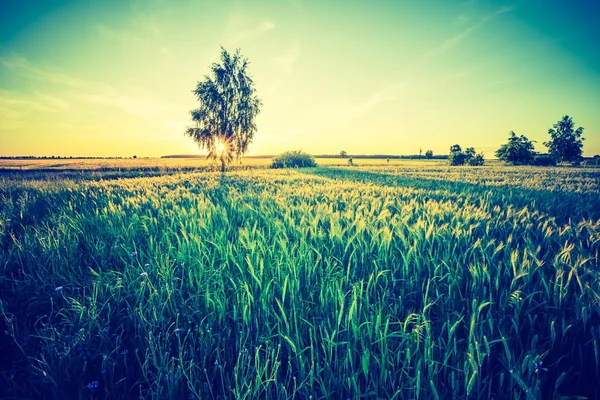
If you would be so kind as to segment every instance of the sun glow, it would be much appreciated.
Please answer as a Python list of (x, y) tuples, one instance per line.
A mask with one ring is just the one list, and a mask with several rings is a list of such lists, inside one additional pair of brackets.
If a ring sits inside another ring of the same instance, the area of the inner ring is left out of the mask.
[(215, 139), (214, 149), (215, 153), (219, 158), (225, 155), (227, 149), (227, 145), (225, 141), (221, 139), (217, 138), (219, 139)]

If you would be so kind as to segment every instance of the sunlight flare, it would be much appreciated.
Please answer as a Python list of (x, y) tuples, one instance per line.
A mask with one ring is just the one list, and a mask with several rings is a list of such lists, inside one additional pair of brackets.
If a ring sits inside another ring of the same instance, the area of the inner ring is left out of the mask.
[(217, 157), (220, 158), (226, 155), (228, 146), (226, 141), (221, 138), (216, 138), (215, 141), (214, 146), (214, 150)]

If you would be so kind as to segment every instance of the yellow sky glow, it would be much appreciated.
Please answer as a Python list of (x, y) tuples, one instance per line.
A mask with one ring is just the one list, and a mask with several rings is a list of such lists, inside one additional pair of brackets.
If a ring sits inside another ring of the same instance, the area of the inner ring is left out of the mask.
[(473, 146), (490, 158), (512, 130), (536, 140), (536, 149), (543, 152), (548, 129), (565, 114), (572, 115), (577, 126), (584, 126), (584, 155), (600, 154), (600, 77), (598, 57), (585, 49), (597, 43), (581, 40), (591, 28), (581, 21), (579, 30), (554, 32), (551, 24), (526, 17), (534, 10), (524, 1), (501, 6), (493, 2), (351, 2), (281, 1), (238, 2), (151, 0), (147, 2), (108, 2), (103, 6), (71, 1), (53, 9), (13, 10), (26, 24), (0, 29), (0, 155), (121, 156), (160, 156), (170, 154), (199, 154), (198, 146), (183, 133), (191, 122), (189, 111), (197, 106), (192, 91), (218, 57), (221, 45), (232, 51), (238, 47), (247, 58), (263, 105), (250, 155), (276, 154), (296, 148), (315, 154), (336, 154), (345, 149), (349, 154), (413, 154), (430, 149), (436, 154), (446, 154), (450, 145)]

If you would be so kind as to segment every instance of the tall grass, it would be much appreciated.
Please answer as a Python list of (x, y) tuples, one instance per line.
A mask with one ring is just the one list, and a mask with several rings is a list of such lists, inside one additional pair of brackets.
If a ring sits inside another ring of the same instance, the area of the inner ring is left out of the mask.
[(600, 273), (597, 266), (600, 243), (599, 173), (595, 170), (515, 168), (429, 169), (370, 167), (292, 171), (240, 171), (225, 177), (212, 173), (97, 181), (4, 179), (0, 184), (0, 305), (2, 338), (1, 395), (23, 398), (211, 398), (218, 399), (291, 398), (480, 399), (548, 399), (574, 395), (600, 398), (597, 382), (600, 369)]

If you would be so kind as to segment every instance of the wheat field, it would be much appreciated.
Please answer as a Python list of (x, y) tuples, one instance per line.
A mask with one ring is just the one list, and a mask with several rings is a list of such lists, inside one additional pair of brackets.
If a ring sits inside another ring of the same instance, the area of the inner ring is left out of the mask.
[(26, 179), (10, 173), (0, 178), (0, 267), (1, 395), (7, 398), (172, 399), (356, 399), (599, 399), (600, 343), (600, 169), (586, 168), (484, 167), (450, 168), (436, 163), (383, 165), (336, 166), (291, 170), (252, 169), (227, 172), (174, 173), (129, 178), (117, 176), (89, 180), (41, 174)]

